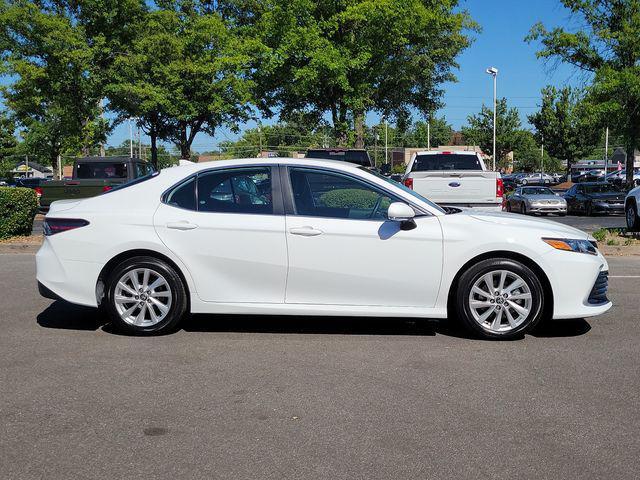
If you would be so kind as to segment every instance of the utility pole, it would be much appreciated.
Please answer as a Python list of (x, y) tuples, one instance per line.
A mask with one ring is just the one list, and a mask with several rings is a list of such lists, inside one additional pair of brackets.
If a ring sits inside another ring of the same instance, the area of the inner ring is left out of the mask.
[(389, 163), (388, 158), (388, 122), (386, 118), (385, 119), (385, 163)]
[(262, 134), (261, 125), (259, 124), (258, 123), (259, 142), (259, 157), (262, 157), (263, 146), (262, 139)]
[[(100, 116), (103, 121), (104, 118), (104, 100), (105, 99), (101, 98), (99, 104), (100, 112)], [(105, 157), (105, 146), (103, 141), (100, 142), (99, 153), (101, 157)]]
[(378, 166), (377, 159), (377, 154), (378, 142), (379, 138), (378, 131), (376, 127), (374, 127), (374, 166), (376, 167)]
[(486, 70), (486, 73), (490, 74), (493, 78), (493, 171), (496, 171), (496, 129), (497, 107), (497, 79), (498, 69), (494, 67), (491, 67)]
[(608, 172), (608, 153), (609, 133), (609, 128), (608, 126), (606, 127), (605, 142), (604, 165), (605, 180)]
[(430, 119), (428, 119), (427, 122), (427, 142), (428, 150), (430, 150)]
[(142, 152), (141, 135), (141, 131), (139, 125), (137, 129), (138, 143), (138, 159), (141, 159), (142, 157)]
[(133, 119), (129, 118), (129, 124), (130, 144), (130, 158), (133, 158), (133, 133), (132, 120)]
[(544, 173), (544, 163), (543, 165), (544, 157), (544, 137), (542, 137), (541, 150), (541, 173)]
[(58, 180), (62, 180), (63, 175), (62, 174), (62, 166), (61, 157), (59, 154), (57, 157), (57, 164), (58, 176)]

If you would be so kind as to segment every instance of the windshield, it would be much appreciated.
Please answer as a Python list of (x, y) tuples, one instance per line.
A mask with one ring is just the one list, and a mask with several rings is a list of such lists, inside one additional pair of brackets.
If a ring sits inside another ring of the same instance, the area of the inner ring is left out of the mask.
[(322, 149), (315, 150), (311, 149), (307, 151), (305, 158), (324, 159), (343, 161), (356, 164), (367, 167), (371, 167), (371, 162), (367, 151), (363, 150), (341, 150), (337, 149), (333, 150), (329, 149), (326, 150)]
[(443, 213), (447, 213), (443, 208), (429, 200), (424, 197), (413, 190), (400, 183), (393, 180), (392, 179), (379, 174), (376, 172), (371, 170), (364, 167), (359, 167), (359, 170), (365, 172), (385, 181), (390, 184), (401, 189), (421, 201), (424, 202), (433, 208)]
[(584, 185), (583, 187), (585, 193), (620, 193), (622, 190), (612, 185), (608, 184), (600, 184), (596, 185)]
[(411, 170), (416, 172), (425, 171), (460, 170), (482, 170), (482, 167), (476, 154), (441, 154), (417, 155)]
[(523, 194), (528, 195), (555, 195), (554, 193), (551, 189), (543, 187), (528, 187), (523, 189)]

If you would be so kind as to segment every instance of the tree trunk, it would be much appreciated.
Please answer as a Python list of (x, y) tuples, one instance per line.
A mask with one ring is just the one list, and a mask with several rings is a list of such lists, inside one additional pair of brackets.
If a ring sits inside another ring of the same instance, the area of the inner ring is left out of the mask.
[(364, 112), (358, 112), (354, 114), (355, 122), (355, 131), (356, 135), (355, 146), (356, 149), (363, 149), (365, 145), (364, 130)]
[(635, 149), (636, 141), (633, 137), (626, 147), (626, 183), (628, 188), (633, 188), (634, 184), (634, 173), (635, 153)]
[(187, 129), (186, 124), (180, 124), (180, 140), (179, 144), (181, 159), (190, 160), (190, 147), (191, 143), (188, 142), (187, 133)]
[(151, 162), (155, 170), (157, 171), (159, 170), (158, 161), (157, 136), (158, 138), (157, 129), (152, 125), (149, 132), (151, 144)]

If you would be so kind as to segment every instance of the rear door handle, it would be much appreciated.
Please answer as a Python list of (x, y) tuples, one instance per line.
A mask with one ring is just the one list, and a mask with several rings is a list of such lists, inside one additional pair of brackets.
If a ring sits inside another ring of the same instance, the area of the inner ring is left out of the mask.
[(288, 231), (293, 235), (306, 236), (306, 237), (313, 236), (317, 236), (322, 234), (323, 232), (322, 231), (309, 226), (305, 226), (303, 227), (296, 228), (292, 228)]
[(198, 225), (185, 221), (181, 221), (179, 222), (171, 222), (167, 223), (166, 227), (169, 229), (182, 230), (182, 231), (191, 230), (198, 228)]

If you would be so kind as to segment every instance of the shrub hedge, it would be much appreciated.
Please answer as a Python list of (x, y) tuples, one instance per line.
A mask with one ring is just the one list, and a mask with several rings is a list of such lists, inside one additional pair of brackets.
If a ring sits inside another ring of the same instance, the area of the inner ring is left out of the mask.
[(0, 187), (0, 239), (3, 239), (19, 235), (29, 235), (32, 230), (33, 221), (38, 209), (37, 196), (35, 190), (28, 188), (20, 188)]
[(378, 199), (379, 195), (372, 191), (356, 189), (338, 189), (326, 192), (320, 196), (320, 200), (323, 206), (337, 208), (373, 209)]

